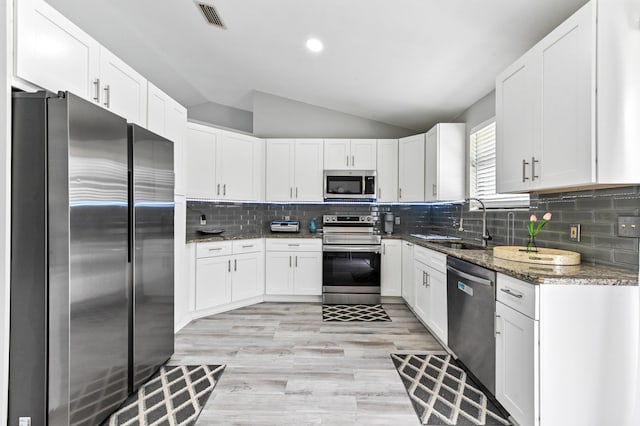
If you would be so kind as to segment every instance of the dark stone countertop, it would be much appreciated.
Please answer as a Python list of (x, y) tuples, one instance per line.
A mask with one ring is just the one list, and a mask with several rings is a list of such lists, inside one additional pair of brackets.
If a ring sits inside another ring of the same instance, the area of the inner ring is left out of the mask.
[[(638, 273), (624, 269), (611, 266), (586, 264), (571, 266), (559, 266), (532, 264), (505, 260), (493, 257), (492, 249), (465, 250), (449, 248), (426, 240), (406, 235), (383, 235), (383, 239), (399, 239), (461, 259), (533, 284), (579, 285), (638, 286)], [(189, 234), (186, 239), (187, 243), (226, 241), (257, 238), (322, 238), (322, 233), (311, 234), (307, 231), (298, 233), (272, 233), (258, 234), (224, 235)]]

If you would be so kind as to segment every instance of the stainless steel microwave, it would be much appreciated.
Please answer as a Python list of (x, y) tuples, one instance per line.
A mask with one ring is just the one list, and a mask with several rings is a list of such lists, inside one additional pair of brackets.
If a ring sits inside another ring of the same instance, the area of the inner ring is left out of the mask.
[(376, 201), (376, 172), (371, 170), (324, 170), (324, 197), (326, 201)]

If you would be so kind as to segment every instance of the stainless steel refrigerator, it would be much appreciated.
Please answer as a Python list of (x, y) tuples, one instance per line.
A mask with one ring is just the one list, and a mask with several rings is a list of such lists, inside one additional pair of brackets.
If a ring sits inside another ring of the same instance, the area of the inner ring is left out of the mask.
[(152, 375), (174, 352), (174, 190), (173, 143), (137, 125), (129, 125), (129, 187), (131, 252), (130, 321), (130, 362), (129, 379), (130, 391), (134, 391)]
[(97, 425), (127, 398), (128, 346), (128, 197), (127, 124), (123, 118), (69, 93), (38, 92), (13, 94), (12, 135), (12, 201), (9, 426), (18, 426), (20, 417), (30, 417), (32, 425)]

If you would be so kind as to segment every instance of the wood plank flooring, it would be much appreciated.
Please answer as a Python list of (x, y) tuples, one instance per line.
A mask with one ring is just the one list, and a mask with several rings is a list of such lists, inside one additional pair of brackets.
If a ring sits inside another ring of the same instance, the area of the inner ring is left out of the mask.
[(321, 305), (316, 303), (263, 303), (194, 321), (176, 335), (175, 354), (169, 364), (227, 364), (227, 368), (199, 418), (198, 425), (418, 425), (419, 421), (390, 358), (390, 353), (420, 353), (442, 349), (435, 339), (403, 304), (389, 304), (383, 305), (393, 322), (322, 322)]

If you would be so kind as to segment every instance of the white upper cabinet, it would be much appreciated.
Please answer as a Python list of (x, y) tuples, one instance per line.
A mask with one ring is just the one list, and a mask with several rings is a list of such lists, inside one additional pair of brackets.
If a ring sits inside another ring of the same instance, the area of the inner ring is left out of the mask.
[(452, 201), (465, 199), (465, 166), (466, 162), (465, 155), (465, 124), (459, 123), (439, 123), (426, 133), (425, 152), (425, 201)]
[(398, 201), (398, 139), (379, 139), (377, 142), (377, 195), (378, 202), (389, 203), (393, 203)]
[(124, 62), (105, 48), (101, 46), (100, 53), (100, 62), (99, 101), (102, 106), (125, 118), (129, 121), (140, 125), (146, 127), (147, 123), (147, 80)]
[(184, 142), (186, 138), (187, 118), (187, 110), (181, 105), (159, 89), (149, 81), (148, 86), (147, 128), (152, 131), (174, 142), (174, 162), (175, 184), (175, 193), (179, 195), (185, 195), (184, 156)]
[(640, 114), (640, 86), (629, 84), (640, 73), (640, 59), (635, 55), (620, 55), (613, 52), (637, 51), (640, 47), (637, 30), (625, 24), (633, 13), (640, 17), (640, 4), (632, 7), (623, 6), (624, 1), (614, 0), (596, 8), (596, 1), (589, 2), (537, 44), (521, 58), (499, 75), (496, 82), (497, 142), (497, 188), (499, 192), (523, 192), (602, 184), (636, 183), (640, 181), (640, 172), (634, 161), (640, 153), (637, 142), (640, 131), (638, 120), (626, 120), (622, 117)]
[(221, 199), (244, 201), (260, 201), (264, 199), (264, 140), (249, 136), (225, 131), (221, 131), (216, 151), (216, 191), (219, 184), (221, 188), (220, 193), (217, 197)]
[(302, 202), (323, 200), (323, 189), (322, 185), (323, 173), (323, 139), (269, 139), (266, 143), (266, 201), (298, 201)]
[(425, 134), (419, 134), (399, 139), (398, 184), (398, 202), (419, 202), (424, 201), (425, 190), (424, 186), (425, 182), (424, 172), (425, 164)]
[(146, 79), (66, 18), (42, 0), (21, 0), (16, 2), (15, 51), (15, 76), (42, 88), (53, 91), (65, 90), (99, 104), (132, 122), (146, 127), (147, 89)]
[(187, 198), (204, 199), (218, 199), (221, 190), (216, 185), (215, 163), (217, 142), (219, 138), (219, 130), (206, 126), (193, 123), (188, 123), (187, 128), (187, 137), (184, 149), (185, 176), (186, 186), (186, 194)]
[(348, 169), (363, 170), (375, 170), (377, 159), (377, 141), (374, 139), (325, 139), (324, 144), (324, 168), (328, 170), (344, 170)]
[(95, 101), (98, 95), (97, 81), (99, 70), (99, 43), (42, 0), (15, 0), (15, 53), (14, 74), (19, 78), (51, 91), (67, 90), (85, 99)]

